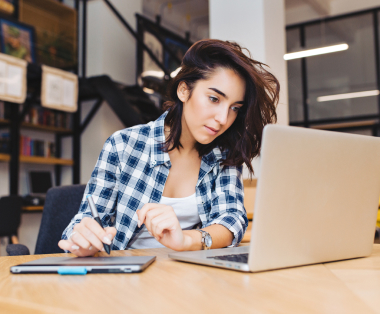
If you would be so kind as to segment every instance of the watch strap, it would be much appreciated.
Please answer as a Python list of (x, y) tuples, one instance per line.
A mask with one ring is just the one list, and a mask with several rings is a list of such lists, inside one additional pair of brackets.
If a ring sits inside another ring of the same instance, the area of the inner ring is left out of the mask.
[(202, 236), (201, 240), (202, 246), (202, 250), (207, 250), (211, 248), (209, 247), (207, 247), (205, 239), (208, 234), (209, 236), (211, 235), (207, 232), (203, 230), (199, 229), (194, 229), (200, 232)]

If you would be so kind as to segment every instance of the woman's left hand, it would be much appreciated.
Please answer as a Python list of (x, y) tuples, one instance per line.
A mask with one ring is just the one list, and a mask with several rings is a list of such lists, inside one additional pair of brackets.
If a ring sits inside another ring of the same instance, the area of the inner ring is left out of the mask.
[(143, 223), (152, 236), (155, 237), (158, 242), (167, 247), (177, 251), (181, 251), (186, 250), (186, 242), (190, 240), (187, 236), (184, 235), (177, 217), (172, 207), (167, 205), (162, 204), (148, 203), (143, 206), (137, 213), (139, 222), (139, 228)]

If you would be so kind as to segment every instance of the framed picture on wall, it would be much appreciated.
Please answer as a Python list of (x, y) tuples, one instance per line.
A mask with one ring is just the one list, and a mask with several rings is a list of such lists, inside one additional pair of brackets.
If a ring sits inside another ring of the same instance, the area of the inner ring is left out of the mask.
[[(177, 61), (181, 60), (188, 49), (192, 44), (188, 38), (180, 36), (161, 26), (158, 22), (154, 22), (136, 13), (137, 21), (137, 31), (138, 35), (156, 56), (160, 63), (170, 72), (172, 72), (180, 66), (180, 62)], [(137, 78), (145, 71), (163, 71), (149, 56), (139, 44), (137, 50)], [(166, 50), (170, 48), (170, 53)]]
[(0, 18), (0, 32), (1, 52), (24, 60), (28, 62), (36, 62), (35, 42), (35, 38), (34, 29), (32, 26), (18, 22), (9, 20), (4, 18)]
[(5, 15), (10, 16), (14, 18), (17, 18), (18, 14), (18, 0), (0, 0), (0, 13)]

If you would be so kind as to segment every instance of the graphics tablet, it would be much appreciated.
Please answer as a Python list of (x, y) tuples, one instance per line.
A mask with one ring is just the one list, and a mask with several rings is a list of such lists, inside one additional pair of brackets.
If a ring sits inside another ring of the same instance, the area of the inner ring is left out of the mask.
[(30, 273), (48, 273), (71, 274), (102, 273), (132, 273), (141, 272), (156, 260), (156, 256), (123, 256), (121, 257), (47, 257), (14, 266), (10, 268), (11, 273), (15, 274)]

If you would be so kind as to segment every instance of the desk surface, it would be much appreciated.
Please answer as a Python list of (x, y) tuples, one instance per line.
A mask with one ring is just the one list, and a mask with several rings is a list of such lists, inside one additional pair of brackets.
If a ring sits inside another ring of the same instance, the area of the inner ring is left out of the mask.
[[(10, 266), (42, 257), (41, 255), (0, 258), (0, 313), (70, 313), (74, 312), (99, 313), (274, 313), (380, 313), (380, 244), (375, 244), (371, 257), (345, 261), (250, 274), (173, 261), (168, 258), (169, 249), (161, 249), (118, 251), (112, 252), (113, 256), (130, 255), (157, 255), (157, 260), (141, 274), (92, 274), (84, 276), (62, 276), (53, 274), (39, 275), (13, 275), (9, 273)], [(71, 254), (56, 254), (55, 256), (68, 256)]]

